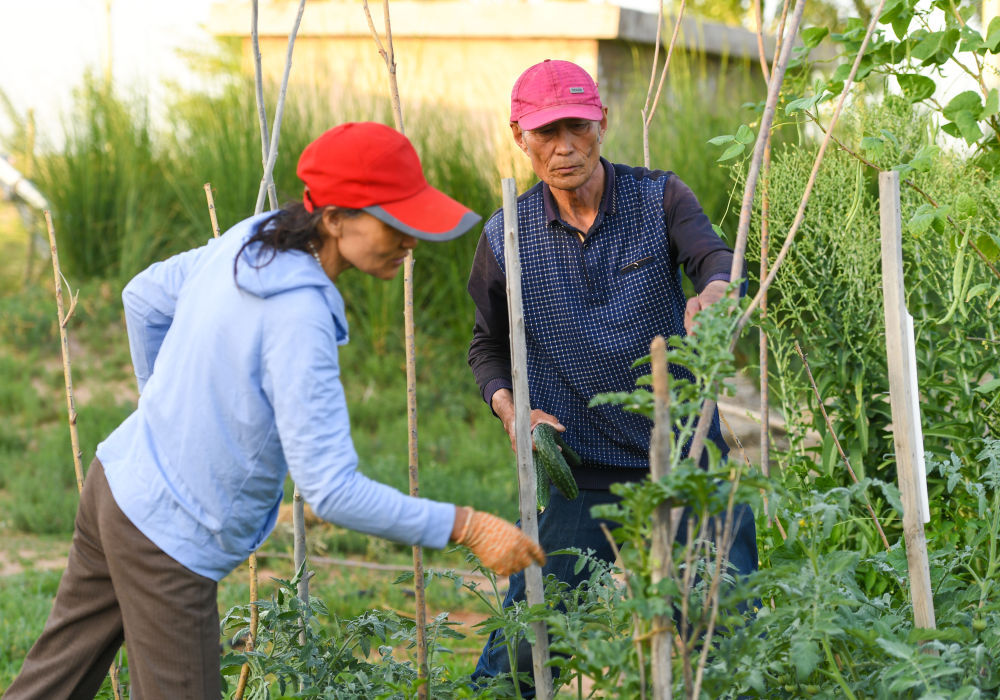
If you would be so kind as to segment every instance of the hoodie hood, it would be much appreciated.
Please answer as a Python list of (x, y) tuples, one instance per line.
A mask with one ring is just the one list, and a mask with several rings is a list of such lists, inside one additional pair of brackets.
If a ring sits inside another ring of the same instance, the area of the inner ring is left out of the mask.
[(271, 212), (245, 220), (226, 233), (223, 238), (233, 237), (234, 254), (242, 248), (236, 269), (236, 283), (239, 289), (264, 299), (291, 290), (309, 287), (316, 288), (322, 295), (335, 322), (338, 345), (348, 343), (348, 330), (344, 300), (334, 284), (314, 258), (308, 253), (297, 250), (282, 251), (274, 253), (261, 251), (261, 244), (257, 241), (243, 249), (243, 243), (258, 231), (258, 226), (265, 226), (275, 213)]

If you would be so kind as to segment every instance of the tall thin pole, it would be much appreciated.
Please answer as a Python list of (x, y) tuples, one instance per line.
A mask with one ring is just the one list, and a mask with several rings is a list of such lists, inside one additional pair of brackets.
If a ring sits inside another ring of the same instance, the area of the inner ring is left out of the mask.
[(902, 262), (902, 236), (899, 173), (895, 171), (879, 173), (881, 241), (888, 368), (898, 482), (903, 509), (903, 527), (915, 626), (932, 630), (936, 626), (926, 541), (921, 512), (919, 461), (919, 419), (914, 394), (917, 390), (916, 378), (910, 359), (913, 349), (912, 327), (906, 307)]
[[(669, 473), (672, 430), (670, 416), (670, 378), (666, 350), (666, 342), (662, 336), (656, 336), (650, 346), (654, 400), (654, 423), (650, 449), (650, 478), (656, 482)], [(651, 642), (653, 695), (656, 700), (672, 699), (672, 659), (673, 625), (670, 615), (659, 615), (654, 618), (654, 631)], [(660, 503), (654, 513), (651, 547), (653, 563), (651, 578), (654, 585), (671, 576), (673, 543), (671, 509), (667, 503)], [(667, 597), (667, 610), (671, 608), (671, 599)]]
[[(404, 343), (406, 364), (408, 443), (408, 478), (410, 496), (419, 497), (419, 466), (415, 354), (414, 288), (414, 256), (411, 248), (404, 258)], [(426, 635), (426, 600), (421, 546), (413, 545), (412, 551), (414, 578), (418, 679), (427, 681), (418, 687), (418, 696), (423, 700), (430, 696), (428, 654)], [(388, 0), (383, 0), (384, 29), (385, 39), (383, 43), (375, 26), (367, 0), (363, 0), (362, 4), (373, 39), (387, 69), (395, 126), (399, 132), (405, 134), (405, 129), (397, 80), (396, 65)]]
[(78, 489), (78, 493), (82, 492), (84, 476), (82, 465), (82, 451), (79, 440), (77, 425), (77, 413), (74, 399), (67, 324), (76, 306), (76, 296), (71, 296), (71, 303), (69, 309), (65, 309), (62, 290), (64, 280), (59, 263), (57, 247), (51, 214), (47, 209), (44, 214), (48, 232), (53, 270), (63, 365), (69, 425), (75, 473)]
[[(527, 376), (527, 358), (522, 300), (516, 184), (513, 178), (502, 178), (504, 226), (504, 251), (509, 322), (512, 381), (515, 416), (515, 433), (517, 458), (521, 528), (531, 540), (538, 542), (538, 526), (536, 504), (536, 475), (533, 464), (532, 441), (530, 426), (530, 400)], [(532, 647), (533, 672), (537, 697), (541, 700), (548, 700), (553, 696), (551, 670), (547, 663), (549, 659), (548, 633), (544, 620), (532, 623), (536, 639)], [(544, 587), (541, 567), (533, 564), (524, 570), (527, 603), (531, 606), (544, 604)]]

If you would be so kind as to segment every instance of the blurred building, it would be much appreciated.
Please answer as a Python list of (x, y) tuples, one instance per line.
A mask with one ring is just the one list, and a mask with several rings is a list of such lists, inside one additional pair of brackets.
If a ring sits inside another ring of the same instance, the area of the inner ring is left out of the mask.
[[(505, 127), (510, 91), (517, 76), (527, 67), (548, 57), (575, 61), (596, 77), (605, 101), (614, 108), (631, 96), (646, 94), (657, 31), (657, 15), (606, 3), (575, 0), (526, 1), (508, 0), (482, 1), (392, 0), (390, 12), (399, 88), (404, 108), (420, 105), (454, 110), (468, 116), (480, 115)], [(386, 67), (374, 44), (361, 1), (308, 0), (294, 49), (292, 81), (306, 80), (355, 94), (388, 95)], [(760, 75), (757, 36), (745, 29), (684, 17), (677, 47), (699, 56), (698, 78), (711, 91), (732, 71)], [(299, 4), (294, 0), (260, 0), (258, 27), (264, 75), (279, 81), (285, 66), (288, 36)], [(208, 28), (215, 35), (240, 41), (245, 69), (252, 74), (251, 3), (247, 0), (223, 0), (213, 5)], [(383, 4), (370, 0), (373, 25), (384, 35)], [(668, 16), (664, 30), (666, 44), (675, 23)], [(770, 62), (773, 41), (766, 41), (765, 52)]]

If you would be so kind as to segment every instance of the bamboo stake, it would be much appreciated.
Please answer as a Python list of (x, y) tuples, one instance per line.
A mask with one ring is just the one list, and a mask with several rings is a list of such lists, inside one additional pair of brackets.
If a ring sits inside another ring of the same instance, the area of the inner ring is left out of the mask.
[[(60, 336), (69, 425), (75, 473), (78, 489), (78, 493), (82, 493), (84, 477), (82, 465), (82, 455), (77, 426), (77, 414), (74, 397), (67, 325), (75, 310), (78, 299), (79, 291), (72, 295), (69, 309), (65, 310), (62, 289), (63, 283), (69, 289), (69, 284), (61, 272), (53, 223), (50, 211), (46, 210), (44, 214), (48, 233), (54, 277), (54, 281)], [(121, 696), (118, 677), (119, 673), (118, 663), (113, 661), (109, 669), (112, 694), (116, 700), (120, 700)]]
[(918, 453), (919, 417), (915, 410), (916, 402), (914, 397), (916, 377), (910, 374), (909, 357), (912, 350), (912, 328), (908, 324), (909, 315), (906, 309), (902, 262), (902, 232), (898, 172), (890, 171), (879, 174), (882, 264), (885, 305), (886, 343), (894, 440), (899, 487), (903, 508), (903, 528), (915, 625), (922, 628), (934, 629), (936, 625), (925, 534), (920, 509)]
[[(763, 296), (773, 281), (791, 247), (804, 219), (805, 212), (822, 160), (842, 111), (867, 47), (884, 7), (886, 0), (880, 0), (857, 53), (842, 93), (835, 108), (828, 131), (821, 144), (792, 225), (778, 254), (767, 276), (761, 284), (759, 290), (737, 322), (731, 338), (730, 349), (734, 350), (740, 333), (759, 306)], [(715, 406), (715, 401), (706, 401), (699, 422), (690, 453), (696, 461), (700, 457), (708, 427), (708, 423)], [(733, 263), (733, 270), (742, 270), (746, 235), (742, 228), (743, 216), (741, 212), (741, 230), (738, 237)], [(789, 37), (794, 36), (801, 16), (801, 6), (797, 5)], [(791, 45), (790, 40), (782, 51), (782, 55)], [(744, 239), (740, 248), (740, 237)], [(756, 147), (754, 160), (757, 160)], [(799, 0), (804, 4), (805, 0)]]
[(112, 0), (105, 0), (105, 35), (106, 49), (104, 59), (104, 84), (106, 89), (110, 90), (113, 74), (113, 43), (112, 20)]
[[(536, 502), (536, 475), (533, 465), (529, 391), (527, 375), (527, 356), (522, 301), (516, 185), (513, 178), (502, 178), (505, 253), (504, 254), (509, 322), (511, 363), (515, 420), (515, 433), (518, 475), (521, 528), (528, 537), (538, 543), (538, 528)], [(547, 664), (549, 659), (548, 633), (544, 621), (532, 622), (536, 640), (532, 647), (533, 672), (537, 697), (541, 700), (549, 700), (553, 696), (551, 670)], [(533, 563), (524, 572), (527, 604), (531, 606), (544, 604), (544, 587), (541, 567)]]
[[(258, 594), (258, 584), (257, 555), (254, 551), (249, 558), (250, 580), (249, 594), (251, 610), (250, 630), (246, 642), (247, 651), (254, 651), (259, 619), (259, 611), (257, 606)], [(243, 699), (249, 675), (250, 667), (249, 663), (244, 663), (241, 668), (240, 677), (233, 698), (239, 700)]]
[(216, 209), (212, 192), (211, 184), (206, 182), (203, 187), (205, 192), (212, 229), (213, 237), (218, 238), (221, 233), (217, 217)]
[[(251, 552), (248, 559), (249, 573), (249, 591), (251, 611), (250, 627), (246, 643), (246, 651), (254, 651), (259, 622), (259, 610), (257, 606), (258, 594), (258, 564), (256, 552)], [(221, 233), (217, 219), (213, 195), (210, 183), (205, 183), (204, 187), (212, 226), (213, 237), (218, 238)], [(234, 700), (242, 700), (248, 680), (250, 667), (249, 663), (244, 663), (241, 668), (239, 680), (233, 696)]]
[[(292, 507), (293, 523), (293, 557), (295, 569), (300, 576), (297, 586), (297, 595), (304, 605), (308, 607), (309, 593), (309, 581), (312, 572), (307, 571), (305, 566), (307, 553), (304, 508), (304, 500), (297, 485), (294, 486)], [(301, 616), (299, 621), (300, 630), (299, 640), (301, 645), (306, 645), (306, 628), (308, 613)]]
[[(266, 110), (264, 104), (262, 69), (261, 62), (261, 54), (259, 46), (258, 25), (258, 0), (253, 0), (252, 7), (251, 41), (255, 67), (255, 91), (261, 137), (262, 159), (262, 167), (266, 168), (270, 146)], [(277, 209), (276, 194), (272, 177), (268, 187), (268, 197), (271, 211)]]
[[(837, 437), (814, 378), (807, 360), (798, 342), (796, 340), (795, 348), (806, 370), (807, 375), (828, 430), (853, 482), (858, 485), (859, 481), (853, 468)], [(885, 548), (887, 552), (891, 550), (883, 529), (871, 504), (866, 491), (865, 498), (866, 504), (869, 514), (875, 525)]]
[(264, 173), (259, 188), (255, 210), (255, 214), (260, 214), (263, 210), (265, 195), (268, 188), (273, 188), (273, 171), (277, 157), (280, 130), (292, 61), (292, 57), (295, 40), (301, 21), (304, 10), (305, 0), (300, 0), (294, 24), (289, 36), (285, 67), (270, 136), (268, 155), (264, 167)]
[(77, 413), (74, 400), (67, 324), (75, 309), (79, 292), (71, 296), (70, 308), (65, 310), (62, 289), (63, 282), (69, 288), (60, 267), (54, 228), (50, 211), (46, 210), (44, 214), (48, 232), (53, 269), (61, 345), (70, 434), (78, 492), (82, 492), (84, 478), (82, 464), (82, 456), (77, 427)]
[(641, 111), (643, 127), (642, 131), (643, 143), (644, 167), (650, 169), (649, 132), (649, 126), (656, 110), (678, 35), (686, 4), (686, 0), (682, 0), (675, 23), (673, 32), (653, 102), (650, 108), (650, 100), (653, 95), (653, 86), (657, 68), (661, 29), (663, 21), (663, 2), (659, 2), (657, 30), (650, 80), (645, 103)]
[[(408, 479), (410, 496), (419, 497), (419, 467), (415, 349), (414, 293), (413, 289), (414, 269), (414, 256), (411, 248), (404, 258), (404, 343), (406, 363), (408, 436)], [(412, 548), (415, 598), (415, 624), (417, 648), (418, 681), (425, 680), (418, 688), (418, 696), (423, 700), (430, 696), (428, 650), (426, 635), (427, 613), (422, 548), (415, 544)], [(405, 129), (396, 75), (396, 66), (388, 0), (383, 0), (385, 43), (383, 44), (376, 29), (367, 0), (363, 0), (363, 9), (376, 47), (386, 66), (396, 130), (405, 135)]]
[[(655, 336), (650, 348), (654, 401), (654, 423), (650, 449), (650, 479), (658, 481), (669, 473), (670, 464), (672, 429), (670, 417), (670, 378), (665, 339), (661, 336)], [(673, 625), (670, 615), (659, 615), (654, 618), (653, 627), (659, 631), (652, 637), (651, 646), (652, 681), (654, 698), (661, 700), (672, 698), (672, 663)], [(654, 586), (671, 575), (672, 566), (672, 555), (673, 543), (671, 509), (667, 503), (661, 503), (653, 514), (652, 550), (653, 568), (650, 577)], [(671, 608), (671, 598), (667, 597), (667, 609)]]

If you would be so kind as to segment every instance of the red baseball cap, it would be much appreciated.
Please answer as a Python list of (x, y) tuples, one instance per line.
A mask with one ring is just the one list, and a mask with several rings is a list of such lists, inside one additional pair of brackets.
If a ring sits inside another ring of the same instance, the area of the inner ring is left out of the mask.
[(547, 59), (525, 70), (514, 84), (511, 97), (511, 122), (517, 122), (522, 129), (533, 129), (563, 118), (578, 118), (599, 121), (604, 117), (603, 107), (596, 83), (584, 69), (569, 61)]
[(382, 124), (371, 122), (344, 123), (327, 131), (305, 148), (298, 161), (297, 174), (305, 185), (303, 202), (307, 212), (328, 205), (363, 210), (395, 229), (423, 240), (442, 241), (453, 239), (466, 232), (480, 220), (480, 216), (427, 183), (417, 153), (408, 139), (396, 130)]

